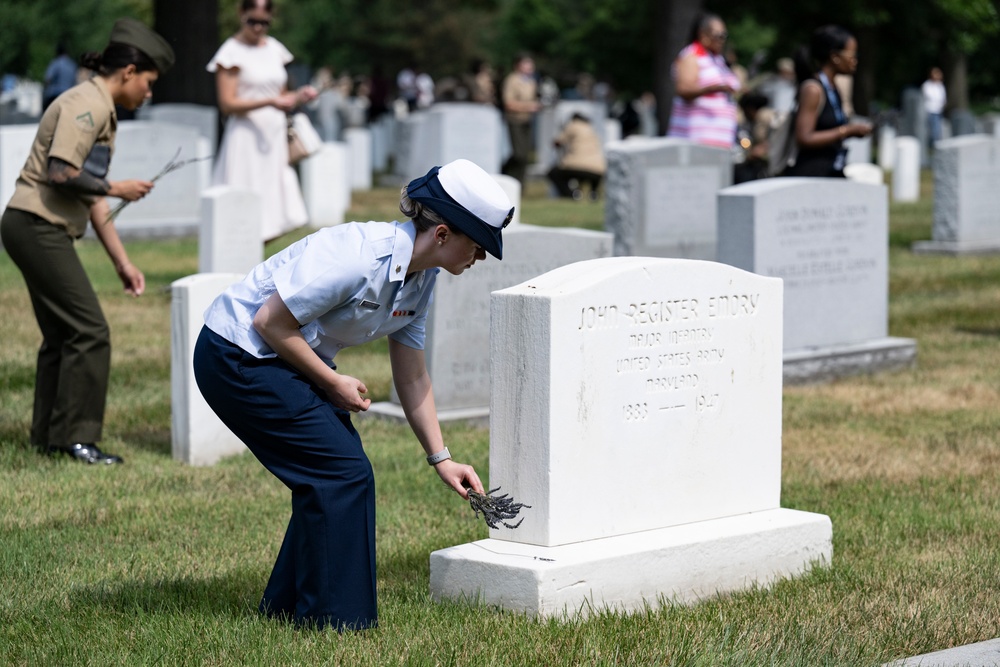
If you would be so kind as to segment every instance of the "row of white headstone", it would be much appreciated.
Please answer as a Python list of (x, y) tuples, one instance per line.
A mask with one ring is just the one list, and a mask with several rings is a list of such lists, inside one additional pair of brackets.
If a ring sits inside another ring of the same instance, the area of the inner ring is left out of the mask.
[[(886, 188), (839, 180), (775, 179), (711, 191), (718, 220), (716, 261), (611, 256), (617, 234), (513, 226), (505, 233), (508, 261), (485, 264), (462, 278), (441, 281), (429, 323), (428, 357), (443, 417), (476, 418), (474, 401), (486, 401), (491, 434), (490, 481), (529, 506), (517, 531), (499, 527), (489, 539), (438, 551), (431, 555), (431, 593), (436, 599), (473, 598), (544, 617), (609, 608), (629, 611), (665, 600), (687, 602), (796, 575), (832, 558), (832, 527), (828, 517), (780, 508), (781, 389), (792, 351), (808, 340), (843, 350), (845, 341), (868, 347), (871, 356), (885, 340), (887, 255)], [(705, 202), (686, 198), (708, 172), (692, 182), (676, 172), (698, 151), (689, 145), (666, 161), (649, 153), (656, 143), (633, 147), (616, 172), (636, 180), (608, 185), (622, 201), (675, 213), (692, 212)], [(204, 303), (194, 307), (191, 293), (201, 289), (208, 300), (237, 275), (191, 277), (175, 284), (175, 315), (196, 325), (178, 328), (178, 337), (192, 345)], [(208, 434), (217, 446), (225, 436), (211, 426), (191, 427), (215, 419), (202, 405), (201, 417), (175, 422), (176, 433)], [(650, 192), (663, 177), (687, 183), (684, 193), (663, 201)], [(189, 390), (194, 386), (187, 354), (175, 354), (175, 372)], [(630, 232), (643, 242), (655, 216), (635, 214)]]
[[(372, 128), (378, 134), (382, 123), (392, 125), (390, 153), (396, 178), (404, 182), (423, 174), (431, 167), (462, 158), (473, 161), (489, 173), (498, 173), (510, 152), (509, 139), (500, 111), (493, 106), (469, 103), (443, 103), (411, 114), (400, 120), (381, 121)], [(621, 125), (617, 120), (609, 118), (605, 104), (581, 100), (560, 102), (539, 112), (534, 126), (535, 152), (534, 173), (544, 173), (556, 163), (558, 156), (553, 140), (574, 113), (582, 113), (591, 123), (604, 146), (621, 138)]]
[[(857, 372), (869, 372), (912, 365), (916, 354), (915, 341), (888, 336), (888, 218), (885, 186), (860, 184), (840, 179), (770, 179), (719, 190), (719, 183), (729, 170), (710, 166), (718, 151), (666, 139), (626, 143), (611, 152), (608, 192), (607, 232), (549, 229), (514, 224), (506, 231), (506, 261), (486, 263), (458, 279), (442, 275), (428, 323), (427, 361), (436, 385), (439, 414), (443, 420), (485, 421), (489, 415), (490, 378), (486, 352), (490, 333), (487, 307), (490, 293), (575, 262), (614, 255), (712, 259), (768, 276), (780, 277), (785, 281), (784, 370), (787, 382), (815, 381)], [(216, 205), (217, 217), (233, 212), (219, 239), (204, 226), (200, 252), (211, 256), (213, 247), (221, 250), (217, 260), (200, 264), (203, 272), (246, 271), (260, 259), (259, 244), (246, 244), (247, 258), (234, 265), (241, 243), (234, 237), (248, 234), (242, 220), (253, 211), (240, 212), (234, 205)], [(394, 395), (390, 401), (373, 405), (370, 413), (403, 419), (401, 407)]]
[[(461, 278), (440, 274), (428, 323), (427, 360), (437, 386), (437, 402), (442, 419), (485, 423), (488, 418), (489, 380), (488, 370), (489, 326), (488, 300), (490, 292), (522, 281), (569, 263), (611, 255), (611, 234), (575, 229), (554, 229), (523, 225), (515, 219), (505, 232), (505, 262), (484, 262)], [(203, 219), (199, 235), (199, 274), (174, 282), (175, 320), (172, 356), (179, 363), (173, 376), (174, 396), (183, 400), (174, 406), (174, 426), (173, 449), (175, 458), (193, 464), (209, 464), (242, 449), (235, 437), (218, 438), (216, 427), (202, 431), (188, 426), (204, 420), (193, 420), (187, 415), (206, 411), (186, 369), (193, 354), (193, 343), (205, 309), (223, 287), (241, 278), (263, 259), (259, 214), (254, 195), (219, 187), (207, 190), (202, 202)], [(404, 419), (397, 398), (391, 402), (373, 404), (371, 414)], [(499, 175), (495, 176), (519, 207), (520, 197), (516, 181)]]
[[(568, 264), (490, 295), (488, 352), (473, 363), (486, 365), (490, 379), (490, 482), (528, 506), (516, 531), (500, 525), (485, 539), (431, 553), (430, 584), (434, 599), (471, 599), (538, 616), (589, 614), (606, 608), (628, 612), (664, 602), (691, 602), (717, 594), (768, 584), (832, 561), (832, 524), (827, 516), (780, 508), (783, 305), (782, 281), (714, 262), (636, 257), (607, 257)], [(177, 451), (178, 436), (233, 443), (232, 454), (243, 449), (197, 396), (190, 357), (206, 301), (242, 274), (199, 274), (173, 283), (174, 456), (194, 453)], [(551, 230), (511, 229), (509, 250), (551, 240)], [(479, 348), (468, 331), (459, 331), (463, 346)], [(446, 287), (436, 301), (454, 301), (458, 294)], [(593, 232), (577, 240), (611, 244)]]
[(615, 255), (688, 258), (717, 261), (785, 280), (785, 379), (789, 382), (814, 381), (848, 374), (904, 367), (913, 363), (917, 349), (913, 340), (888, 337), (888, 207), (886, 186), (836, 179), (771, 178), (728, 187), (731, 175), (727, 151), (670, 139), (625, 141), (608, 148), (606, 227), (615, 234)]
[[(152, 178), (172, 161), (194, 161), (161, 177), (150, 194), (141, 201), (126, 207), (117, 219), (118, 231), (123, 238), (154, 238), (197, 234), (201, 213), (201, 195), (211, 186), (215, 110), (191, 105), (192, 109), (163, 105), (169, 113), (152, 114), (156, 120), (127, 121), (119, 123), (115, 154), (109, 174), (109, 179), (134, 178)], [(316, 154), (300, 163), (301, 185), (311, 223), (320, 226), (342, 223), (351, 200), (352, 191), (369, 189), (372, 185), (372, 133), (364, 127), (347, 130), (345, 142), (326, 142)], [(0, 126), (0, 201), (5, 202), (12, 196), (17, 177), (24, 165), (37, 130), (37, 125)]]
[[(183, 161), (193, 159), (198, 161), (163, 176), (150, 194), (140, 202), (126, 207), (117, 219), (120, 234), (126, 237), (157, 237), (195, 234), (200, 216), (200, 194), (211, 182), (211, 158), (213, 147), (197, 128), (154, 121), (129, 121), (119, 123), (115, 154), (109, 174), (109, 179), (136, 178), (152, 179), (172, 160)], [(0, 201), (6, 203), (12, 196), (17, 177), (26, 161), (37, 130), (37, 125), (0, 126)]]
[[(494, 539), (433, 554), (430, 579), (435, 597), (475, 596), (530, 613), (552, 615), (592, 606), (628, 609), (662, 598), (688, 600), (800, 572), (831, 557), (831, 530), (828, 518), (779, 509), (781, 376), (788, 373), (790, 351), (861, 346), (861, 355), (915, 355), (915, 345), (887, 350), (887, 211), (885, 187), (844, 181), (777, 179), (728, 188), (713, 155), (668, 139), (630, 143), (610, 157), (608, 226), (615, 234), (512, 226), (506, 234), (509, 260), (440, 285), (430, 325), (429, 360), (443, 408), (470, 410), (469, 399), (482, 390), (491, 425), (491, 479), (532, 508), (519, 531), (493, 533)], [(174, 455), (195, 464), (215, 461), (228, 436), (201, 401), (191, 375), (190, 351), (208, 301), (249, 267), (225, 268), (214, 260), (231, 259), (237, 247), (226, 240), (226, 215), (238, 223), (253, 217), (252, 197), (215, 190), (203, 202), (199, 265), (212, 271), (173, 284)], [(714, 252), (717, 262), (630, 257), (610, 258), (609, 254), (644, 254), (678, 230), (681, 255)], [(706, 241), (690, 218), (712, 206), (714, 243)], [(191, 446), (193, 440), (207, 437), (216, 451)], [(672, 231), (663, 221), (681, 221)], [(236, 233), (253, 238), (245, 226)]]

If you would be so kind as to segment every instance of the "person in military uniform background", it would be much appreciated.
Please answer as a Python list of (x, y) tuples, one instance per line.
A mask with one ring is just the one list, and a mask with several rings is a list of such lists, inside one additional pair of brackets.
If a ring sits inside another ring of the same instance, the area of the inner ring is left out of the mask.
[(144, 180), (106, 181), (117, 128), (115, 105), (134, 110), (150, 96), (153, 83), (174, 64), (174, 52), (165, 40), (136, 19), (121, 19), (114, 24), (106, 50), (84, 56), (81, 64), (98, 74), (58, 96), (42, 116), (27, 162), (20, 173), (14, 193), (0, 221), (0, 235), (6, 251), (23, 274), (43, 339), (38, 356), (30, 442), (45, 453), (65, 453), (84, 463), (118, 464), (123, 458), (102, 452), (96, 443), (101, 439), (110, 365), (110, 332), (96, 295), (74, 249), (74, 240), (82, 236), (90, 219), (128, 294), (139, 296), (145, 288), (143, 273), (131, 263), (108, 213), (107, 195), (134, 202), (149, 193), (154, 184)]
[(501, 93), (503, 111), (510, 138), (512, 151), (502, 168), (503, 173), (515, 177), (524, 187), (526, 175), (526, 170), (530, 160), (532, 147), (532, 123), (535, 115), (541, 107), (538, 97), (538, 86), (536, 81), (534, 60), (527, 54), (520, 54), (515, 60), (514, 69), (503, 81)]

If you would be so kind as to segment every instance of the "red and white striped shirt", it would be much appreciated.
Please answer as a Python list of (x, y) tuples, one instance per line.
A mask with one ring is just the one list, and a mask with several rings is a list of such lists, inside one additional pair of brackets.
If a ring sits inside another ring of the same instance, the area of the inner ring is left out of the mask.
[[(732, 147), (735, 142), (737, 123), (736, 103), (730, 94), (718, 92), (700, 96), (688, 102), (679, 96), (674, 97), (667, 136), (688, 139), (698, 143), (726, 148)], [(697, 87), (701, 88), (717, 84), (727, 84), (736, 91), (741, 86), (738, 77), (730, 70), (722, 56), (710, 53), (700, 43), (694, 42), (683, 49), (672, 67), (672, 75), (675, 81), (677, 77), (677, 62), (693, 53), (697, 59), (698, 69)]]

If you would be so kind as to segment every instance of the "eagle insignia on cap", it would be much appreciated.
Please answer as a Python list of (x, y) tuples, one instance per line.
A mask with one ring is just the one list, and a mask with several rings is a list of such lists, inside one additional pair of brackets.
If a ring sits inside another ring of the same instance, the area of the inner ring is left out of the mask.
[(516, 208), (512, 207), (506, 217), (502, 224), (502, 229), (505, 229), (511, 222), (514, 215), (515, 209)]

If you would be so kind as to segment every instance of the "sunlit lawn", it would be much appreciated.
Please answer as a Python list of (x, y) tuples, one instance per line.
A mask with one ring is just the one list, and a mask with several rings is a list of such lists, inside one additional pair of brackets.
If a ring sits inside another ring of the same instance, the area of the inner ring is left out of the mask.
[[(288, 519), (289, 493), (250, 456), (235, 457), (211, 468), (190, 468), (170, 458), (169, 283), (197, 270), (195, 241), (129, 242), (132, 259), (147, 272), (148, 293), (136, 301), (124, 296), (99, 245), (84, 241), (79, 248), (111, 321), (114, 346), (112, 387), (106, 425), (106, 448), (127, 458), (119, 468), (93, 468), (36, 454), (27, 443), (38, 333), (20, 276), (5, 254), (0, 259), (0, 547), (0, 664), (566, 665), (866, 665), (1000, 636), (1000, 410), (1000, 257), (959, 258), (914, 256), (909, 243), (930, 237), (930, 199), (927, 191), (921, 204), (891, 206), (890, 334), (918, 339), (918, 365), (910, 371), (786, 389), (784, 399), (782, 506), (828, 514), (834, 525), (833, 566), (773, 587), (629, 616), (607, 613), (585, 620), (537, 621), (497, 609), (430, 602), (428, 590), (428, 553), (486, 536), (486, 529), (431, 471), (407, 428), (366, 419), (359, 425), (377, 477), (380, 629), (361, 634), (305, 633), (261, 618), (254, 611)], [(603, 228), (602, 205), (547, 199), (539, 183), (527, 191), (522, 218), (525, 223)], [(383, 343), (338, 356), (341, 367), (364, 378), (377, 400), (388, 397), (390, 379)], [(454, 425), (445, 429), (449, 448), (487, 474), (488, 432)], [(350, 218), (396, 219), (397, 192), (388, 188), (355, 196)], [(268, 248), (273, 251), (301, 235), (293, 234)], [(619, 456), (609, 464), (630, 465)]]

